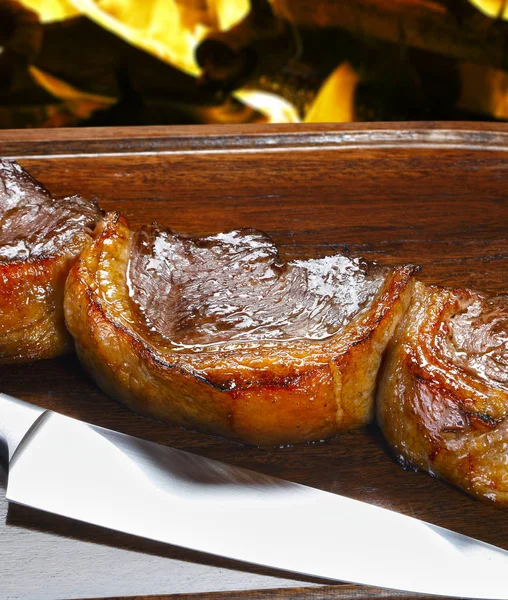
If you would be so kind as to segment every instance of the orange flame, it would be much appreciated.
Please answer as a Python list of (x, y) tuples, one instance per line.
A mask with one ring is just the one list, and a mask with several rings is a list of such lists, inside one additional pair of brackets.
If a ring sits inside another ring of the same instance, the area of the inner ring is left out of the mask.
[(334, 72), (330, 75), (321, 88), (312, 105), (306, 114), (305, 121), (310, 123), (325, 122), (349, 122), (354, 121), (354, 98), (356, 87), (360, 80), (359, 76), (348, 62), (344, 62), (337, 67)]
[(470, 0), (470, 3), (477, 7), (480, 11), (487, 15), (488, 17), (496, 19), (504, 19), (508, 20), (508, 2), (505, 0)]
[(249, 0), (238, 0), (232, 3), (219, 0), (205, 4), (202, 10), (190, 7), (188, 2), (180, 0), (23, 0), (24, 4), (37, 12), (43, 22), (61, 20), (74, 16), (83, 15), (135, 46), (148, 52), (191, 75), (197, 75), (200, 70), (194, 59), (195, 46), (214, 28), (229, 28), (245, 16), (249, 9)]
[[(22, 0), (25, 5), (38, 13), (42, 22), (58, 21), (80, 15), (86, 16), (101, 26), (135, 46), (158, 57), (175, 67), (193, 76), (199, 75), (200, 69), (195, 60), (195, 48), (210, 32), (227, 30), (245, 17), (250, 8), (250, 0), (210, 0), (203, 2), (184, 0), (85, 0)], [(88, 94), (32, 66), (30, 71), (33, 78), (51, 94), (65, 102), (69, 111), (83, 118), (98, 108), (103, 108), (114, 103), (116, 99)], [(255, 90), (239, 90), (233, 95), (246, 105), (259, 110), (268, 122), (297, 122), (298, 118), (296, 109), (282, 98)]]
[[(44, 23), (83, 15), (135, 46), (154, 55), (190, 75), (198, 76), (201, 71), (195, 60), (195, 48), (210, 32), (227, 30), (245, 17), (250, 7), (250, 0), (21, 0), (25, 5), (37, 12)], [(463, 87), (458, 107), (503, 119), (508, 119), (508, 74), (486, 67), (464, 63), (459, 65)], [(305, 117), (305, 122), (343, 122), (354, 121), (354, 94), (360, 78), (349, 63), (343, 63), (336, 68), (321, 88)], [(113, 98), (88, 93), (31, 66), (30, 72), (36, 82), (65, 104), (67, 110), (78, 118), (87, 118), (97, 109), (106, 108), (117, 101)], [(300, 118), (294, 106), (279, 96), (254, 89), (240, 89), (232, 95), (244, 105), (261, 112), (266, 122), (298, 122)], [(490, 17), (508, 19), (508, 0), (468, 0), (475, 6)], [(228, 114), (228, 107), (208, 109), (207, 116), (214, 122), (236, 122), (243, 114)]]

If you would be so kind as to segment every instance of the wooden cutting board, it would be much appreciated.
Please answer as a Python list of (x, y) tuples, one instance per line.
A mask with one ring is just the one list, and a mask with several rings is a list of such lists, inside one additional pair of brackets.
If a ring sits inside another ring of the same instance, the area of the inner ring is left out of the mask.
[[(15, 158), (57, 195), (76, 193), (96, 197), (106, 210), (120, 210), (134, 227), (155, 220), (181, 233), (207, 234), (240, 227), (257, 227), (272, 235), (286, 258), (320, 256), (342, 250), (387, 264), (414, 262), (424, 266), (420, 276), (426, 282), (504, 292), (508, 290), (508, 125), (466, 124), (424, 124), (153, 128), (127, 128), (0, 132), (0, 156)], [(327, 442), (277, 449), (248, 448), (229, 441), (155, 423), (135, 415), (105, 396), (82, 371), (75, 357), (0, 368), (0, 391), (96, 424), (382, 506), (441, 525), (508, 549), (508, 512), (480, 502), (426, 474), (404, 471), (391, 457), (376, 426), (346, 433)], [(0, 472), (0, 597), (7, 599), (146, 597), (217, 599), (234, 598), (413, 598), (409, 595), (357, 586), (336, 584), (250, 566), (131, 537), (11, 505), (5, 501), (6, 470)]]

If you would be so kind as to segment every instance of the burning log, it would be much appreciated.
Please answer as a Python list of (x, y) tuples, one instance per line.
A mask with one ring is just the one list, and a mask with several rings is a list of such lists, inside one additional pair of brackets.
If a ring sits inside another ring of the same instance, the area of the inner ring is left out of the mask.
[(488, 65), (494, 68), (508, 70), (508, 22), (487, 17), (463, 0), (273, 0), (275, 15), (301, 26), (329, 27), (340, 28), (362, 38), (369, 37), (399, 44), (457, 59)]
[(0, 5), (0, 92), (9, 90), (17, 72), (26, 70), (27, 66), (40, 49), (42, 38), (42, 27), (36, 14), (23, 6), (18, 2), (13, 0), (4, 0)]
[(508, 18), (508, 0), (250, 0), (148, 0), (142, 3), (131, 0), (71, 0), (24, 0), (39, 11), (42, 21), (20, 1), (0, 0), (0, 127), (98, 125), (273, 122), (337, 120), (393, 120), (493, 118), (508, 119), (508, 52), (508, 23), (479, 12), (475, 6), (480, 4), (490, 16), (497, 1), (496, 16)]
[(208, 35), (196, 48), (196, 59), (202, 71), (202, 84), (226, 90), (231, 90), (241, 87), (248, 81), (260, 76), (277, 72), (292, 58), (299, 53), (299, 41), (295, 28), (286, 21), (275, 17), (270, 3), (266, 0), (251, 0), (251, 10), (242, 21), (227, 31), (216, 31)]
[(0, 44), (13, 51), (0, 53), (0, 58), (6, 56), (6, 75), (0, 85), (0, 127), (99, 125), (182, 124), (208, 122), (262, 122), (267, 119), (259, 112), (238, 102), (220, 90), (204, 89), (197, 78), (136, 47), (85, 17), (79, 17), (41, 24), (37, 15), (17, 2), (0, 0)]
[(70, 84), (76, 88), (92, 93), (109, 97), (121, 97), (132, 92), (141, 96), (209, 106), (218, 106), (224, 99), (217, 93), (201, 89), (195, 78), (152, 55), (137, 48), (85, 17), (77, 17), (64, 21), (44, 24), (44, 43), (40, 52), (33, 62), (36, 67)]

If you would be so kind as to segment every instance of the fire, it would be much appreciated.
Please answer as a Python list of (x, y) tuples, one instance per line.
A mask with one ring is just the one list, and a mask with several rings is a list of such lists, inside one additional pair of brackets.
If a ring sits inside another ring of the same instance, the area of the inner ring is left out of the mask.
[(65, 82), (31, 65), (29, 71), (32, 77), (39, 85), (52, 93), (56, 97), (65, 102), (68, 112), (80, 119), (84, 119), (88, 118), (97, 110), (105, 109), (116, 103), (116, 98), (89, 93), (83, 90), (79, 90)]
[(233, 94), (246, 105), (267, 115), (266, 123), (295, 123), (300, 122), (300, 118), (296, 109), (291, 103), (275, 94), (263, 91), (247, 89), (242, 89)]
[(491, 115), (498, 119), (508, 120), (508, 73), (503, 71), (470, 63), (463, 63), (460, 68), (462, 83), (462, 92), (458, 103), (459, 107), (481, 114)]
[[(202, 71), (195, 59), (196, 48), (209, 34), (228, 30), (245, 18), (251, 7), (250, 0), (21, 0), (23, 4), (37, 12), (44, 23), (63, 20), (78, 16), (84, 16), (136, 47), (157, 57), (191, 76), (199, 77)], [(505, 72), (460, 61), (458, 65), (462, 82), (462, 93), (458, 104), (460, 108), (500, 119), (508, 119), (508, 76)], [(298, 122), (302, 119), (293, 105), (279, 95), (247, 87), (231, 93), (231, 102), (221, 107), (203, 107), (199, 109), (205, 120), (218, 123), (235, 122), (252, 119), (249, 107), (256, 110), (262, 121), (277, 123)], [(361, 77), (348, 62), (344, 62), (335, 69), (322, 86), (303, 118), (304, 122), (349, 122), (355, 120), (355, 93)], [(56, 98), (63, 102), (67, 111), (80, 119), (87, 119), (97, 110), (104, 109), (116, 103), (118, 98), (97, 95), (74, 87), (39, 69), (32, 66), (29, 71), (33, 79)], [(489, 17), (508, 19), (508, 0), (468, 0)]]
[(310, 123), (323, 122), (347, 122), (354, 121), (354, 97), (356, 88), (361, 78), (347, 61), (337, 67), (334, 72), (330, 75), (321, 88), (305, 117), (305, 121)]
[(195, 3), (196, 7), (183, 0), (84, 0), (23, 0), (24, 4), (38, 13), (43, 22), (61, 20), (79, 15), (84, 15), (135, 46), (148, 52), (191, 75), (199, 75), (199, 68), (194, 59), (194, 51), (198, 43), (212, 30), (228, 28), (243, 18), (249, 9), (249, 0), (239, 0), (233, 3), (222, 0), (201, 4)]
[[(187, 0), (79, 0), (22, 0), (25, 5), (38, 13), (42, 22), (51, 22), (78, 16), (85, 16), (131, 44), (159, 58), (190, 75), (200, 76), (200, 69), (195, 60), (195, 48), (210, 32), (227, 30), (245, 17), (250, 8), (250, 0), (214, 0), (192, 3)], [(109, 107), (116, 99), (88, 93), (77, 89), (36, 67), (30, 67), (30, 73), (36, 81), (54, 96), (65, 102), (70, 112), (82, 118), (89, 116), (97, 109)], [(232, 94), (235, 98), (265, 115), (264, 122), (295, 122), (299, 120), (296, 109), (289, 103), (276, 95), (250, 89), (242, 89)], [(217, 109), (210, 109), (211, 115), (221, 120), (226, 117), (216, 114)]]
[(22, 4), (38, 13), (41, 22), (45, 23), (62, 20), (80, 15), (79, 10), (75, 8), (70, 0), (22, 0)]
[(470, 0), (470, 2), (485, 14), (491, 18), (505, 19), (508, 20), (508, 0)]

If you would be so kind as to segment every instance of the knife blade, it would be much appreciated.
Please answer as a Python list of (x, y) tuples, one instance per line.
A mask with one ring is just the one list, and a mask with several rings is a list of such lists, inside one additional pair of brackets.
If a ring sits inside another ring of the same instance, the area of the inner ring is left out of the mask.
[(223, 463), (76, 420), (0, 393), (0, 430), (9, 450), (8, 501), (130, 534), (244, 562), (326, 579), (443, 596), (508, 600), (508, 551), (426, 522), (366, 503)]

